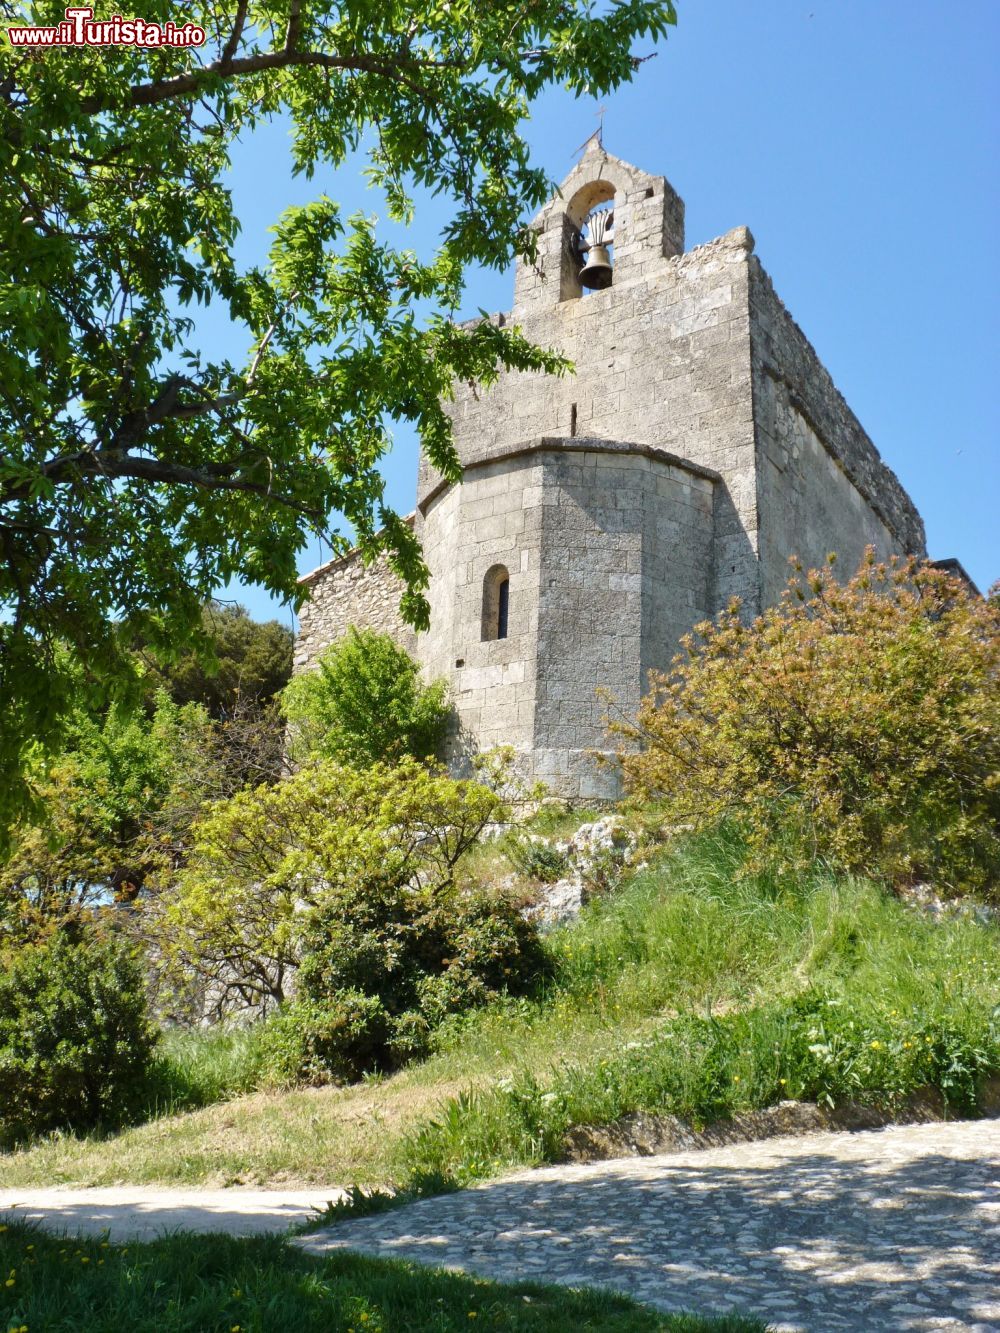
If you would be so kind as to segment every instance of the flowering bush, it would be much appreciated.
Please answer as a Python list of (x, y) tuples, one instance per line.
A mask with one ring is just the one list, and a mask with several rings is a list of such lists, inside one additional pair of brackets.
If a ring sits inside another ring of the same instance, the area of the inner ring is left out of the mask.
[(619, 756), (631, 791), (663, 802), (668, 819), (705, 824), (727, 818), (739, 828), (758, 864), (771, 857), (795, 868), (820, 857), (839, 869), (880, 874), (898, 883), (927, 877), (943, 888), (995, 892), (1000, 869), (1000, 604), (978, 598), (957, 578), (912, 560), (877, 564), (870, 550), (859, 572), (846, 586), (836, 582), (831, 568), (794, 575), (780, 604), (746, 626), (736, 601), (714, 622), (697, 626), (667, 675), (654, 673), (635, 722), (616, 722), (612, 728), (628, 742)]

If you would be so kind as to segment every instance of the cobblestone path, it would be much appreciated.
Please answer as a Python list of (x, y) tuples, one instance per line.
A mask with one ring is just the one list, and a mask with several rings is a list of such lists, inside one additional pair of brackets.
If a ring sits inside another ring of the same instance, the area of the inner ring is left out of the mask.
[(1000, 1120), (892, 1127), (875, 1131), (774, 1139), (701, 1151), (524, 1172), (467, 1191), (426, 1200), (389, 1213), (338, 1224), (297, 1242), (316, 1254), (338, 1247), (426, 1262), (501, 1279), (527, 1279), (611, 1286), (668, 1311), (693, 1309), (706, 1314), (737, 1310), (759, 1314), (782, 1331), (971, 1330), (975, 1333), (1000, 1333)]

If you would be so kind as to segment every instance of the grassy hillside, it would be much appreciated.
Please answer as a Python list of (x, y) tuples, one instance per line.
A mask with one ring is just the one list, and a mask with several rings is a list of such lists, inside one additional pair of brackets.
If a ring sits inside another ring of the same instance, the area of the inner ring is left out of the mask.
[[(461, 1180), (559, 1156), (571, 1125), (607, 1123), (632, 1110), (675, 1113), (700, 1123), (791, 1097), (836, 1104), (858, 1100), (892, 1108), (921, 1086), (937, 1087), (957, 1113), (973, 1113), (984, 1077), (1000, 1069), (1000, 930), (970, 919), (933, 922), (869, 882), (835, 877), (819, 869), (796, 881), (735, 877), (738, 850), (718, 836), (698, 839), (661, 853), (617, 894), (590, 906), (579, 921), (549, 937), (556, 975), (543, 995), (474, 1012), (446, 1029), (434, 1056), (387, 1080), (372, 1079), (353, 1087), (241, 1096), (185, 1114), (164, 1116), (105, 1141), (60, 1137), (0, 1159), (0, 1185), (138, 1182), (208, 1183), (302, 1181), (342, 1184), (402, 1183), (432, 1171)], [(192, 1082), (238, 1091), (252, 1040), (192, 1037), (174, 1052)]]

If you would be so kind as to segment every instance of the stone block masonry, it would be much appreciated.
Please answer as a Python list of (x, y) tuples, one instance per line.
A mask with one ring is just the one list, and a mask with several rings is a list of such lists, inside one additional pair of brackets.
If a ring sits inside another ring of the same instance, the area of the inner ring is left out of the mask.
[(370, 566), (365, 565), (358, 552), (352, 552), (322, 566), (301, 580), (309, 588), (309, 596), (299, 612), (299, 632), (295, 644), (294, 667), (295, 672), (312, 668), (317, 657), (324, 649), (344, 636), (350, 626), (369, 628), (389, 634), (408, 651), (415, 652), (416, 636), (412, 628), (404, 623), (398, 610), (404, 585), (382, 556)]

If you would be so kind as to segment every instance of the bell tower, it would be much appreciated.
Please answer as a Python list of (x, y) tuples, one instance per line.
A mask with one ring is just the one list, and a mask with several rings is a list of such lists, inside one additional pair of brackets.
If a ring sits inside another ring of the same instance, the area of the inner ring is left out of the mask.
[(648, 269), (648, 261), (680, 255), (684, 249), (684, 203), (664, 177), (647, 174), (605, 151), (597, 135), (588, 142), (581, 160), (562, 183), (556, 195), (531, 223), (539, 238), (535, 264), (520, 263), (515, 276), (514, 319), (530, 316), (557, 305), (583, 298), (588, 288), (602, 290), (631, 283)]

